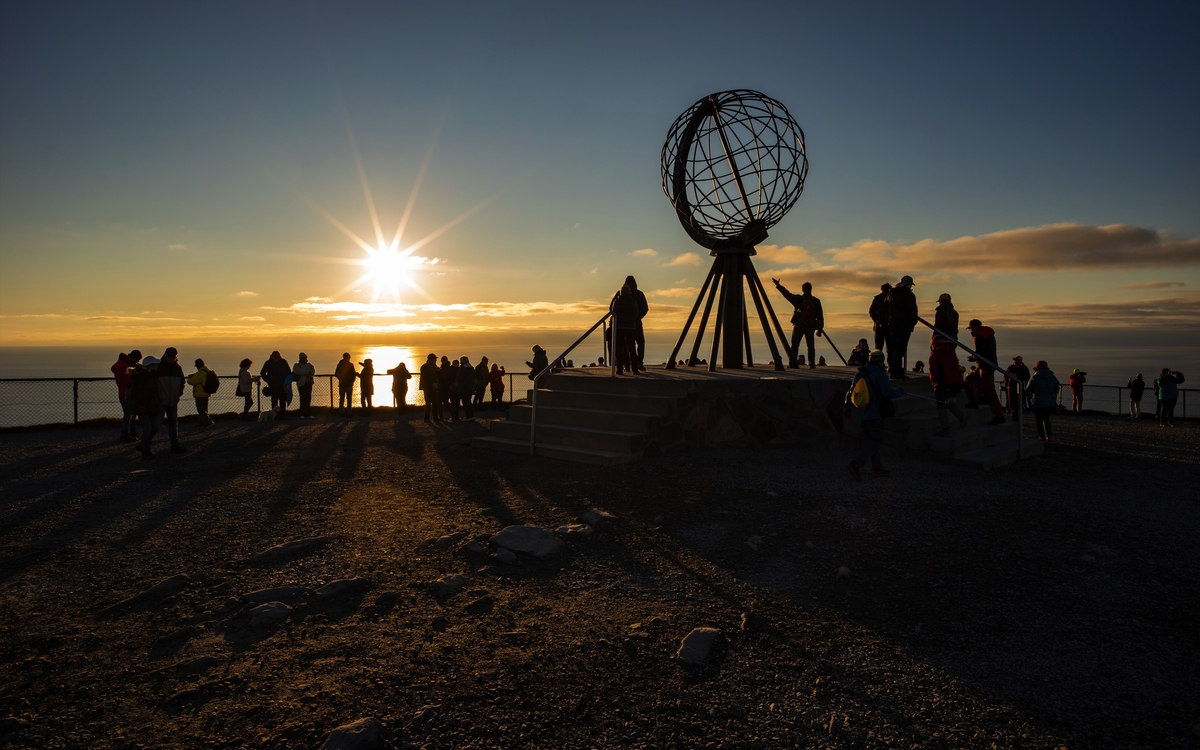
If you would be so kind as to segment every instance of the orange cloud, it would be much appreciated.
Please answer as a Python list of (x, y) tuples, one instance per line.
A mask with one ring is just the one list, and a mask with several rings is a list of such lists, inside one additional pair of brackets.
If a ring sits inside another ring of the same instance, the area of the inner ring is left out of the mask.
[(811, 254), (802, 246), (790, 245), (780, 247), (776, 245), (761, 245), (756, 247), (757, 256), (767, 263), (783, 265), (807, 262), (811, 260)]
[(696, 253), (690, 252), (679, 255), (669, 262), (663, 265), (667, 267), (688, 266), (699, 266), (701, 263), (701, 257)]

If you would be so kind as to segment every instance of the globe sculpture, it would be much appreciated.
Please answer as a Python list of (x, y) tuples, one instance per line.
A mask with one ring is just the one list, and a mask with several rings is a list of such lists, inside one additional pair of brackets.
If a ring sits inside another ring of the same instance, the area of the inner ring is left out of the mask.
[(787, 339), (750, 259), (758, 245), (768, 237), (767, 230), (776, 225), (795, 204), (802, 193), (808, 168), (802, 131), (783, 104), (757, 91), (735, 90), (707, 95), (679, 116), (670, 129), (661, 154), (662, 186), (687, 234), (715, 259), (667, 365), (673, 368), (702, 302), (705, 306), (688, 363), (694, 366), (715, 299), (719, 300), (708, 369), (715, 370), (719, 348), (724, 368), (738, 369), (753, 362), (743, 283), (745, 279), (778, 370), (784, 368), (768, 317), (787, 352)]

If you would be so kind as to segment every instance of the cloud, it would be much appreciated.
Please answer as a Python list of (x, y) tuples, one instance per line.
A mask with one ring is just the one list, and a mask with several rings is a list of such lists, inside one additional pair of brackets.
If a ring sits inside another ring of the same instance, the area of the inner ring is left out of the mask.
[(421, 314), (442, 313), (460, 313), (459, 317), (526, 317), (536, 315), (585, 315), (598, 317), (608, 310), (608, 304), (591, 301), (572, 303), (530, 302), (484, 302), (444, 304), (367, 303), (348, 301), (335, 302), (326, 298), (310, 298), (287, 307), (264, 307), (260, 309), (283, 313), (364, 317), (414, 317)]
[(699, 294), (699, 288), (695, 287), (675, 287), (671, 288), (650, 291), (648, 294), (652, 296), (663, 297), (694, 297)]
[(596, 275), (598, 271), (598, 268), (594, 268), (588, 273), (591, 275)]
[(687, 252), (677, 256), (673, 259), (664, 265), (667, 267), (688, 266), (699, 266), (701, 263), (701, 258), (697, 253), (691, 252)]
[(1185, 286), (1185, 282), (1173, 281), (1168, 282), (1149, 282), (1131, 283), (1117, 286), (1116, 289), (1132, 290), (1147, 289), (1162, 289), (1176, 287), (1181, 287)]
[(183, 250), (187, 248), (187, 245), (183, 244), (168, 244), (166, 248), (173, 250)]
[(978, 236), (966, 236), (946, 241), (925, 239), (910, 245), (866, 239), (847, 247), (828, 250), (823, 253), (838, 265), (867, 265), (897, 273), (933, 271), (981, 274), (996, 271), (1041, 271), (1152, 268), (1200, 265), (1200, 238), (1182, 240), (1151, 229), (1119, 224), (1096, 227), (1070, 223), (1015, 229)]
[(782, 265), (807, 262), (811, 260), (811, 254), (802, 246), (790, 245), (780, 247), (776, 245), (761, 245), (756, 247), (757, 256), (769, 264), (778, 264)]
[(1200, 293), (1186, 296), (1127, 301), (1044, 304), (1025, 304), (1016, 309), (1003, 305), (988, 316), (978, 316), (989, 323), (1023, 328), (1040, 327), (1047, 321), (1053, 321), (1054, 327), (1069, 328), (1200, 328)]
[(243, 321), (265, 321), (265, 318), (261, 316), (242, 316), (237, 319)]
[(658, 253), (654, 250), (650, 248), (644, 248), (630, 252), (629, 255), (636, 257), (657, 257)]
[(241, 297), (257, 297), (258, 295), (255, 291), (244, 290), (236, 293), (236, 296)]
[(98, 315), (82, 318), (86, 321), (101, 322), (123, 322), (138, 321), (153, 322), (172, 321), (179, 322), (192, 320), (172, 317), (157, 317), (131, 316), (109, 315)]

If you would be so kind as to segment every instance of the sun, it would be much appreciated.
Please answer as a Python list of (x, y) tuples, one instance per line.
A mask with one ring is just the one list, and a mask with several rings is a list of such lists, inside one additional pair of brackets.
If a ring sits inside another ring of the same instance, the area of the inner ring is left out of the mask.
[(412, 255), (410, 251), (397, 251), (388, 246), (373, 249), (361, 263), (367, 271), (361, 279), (374, 283), (373, 300), (385, 292), (398, 301), (401, 286), (416, 288), (413, 278), (413, 272), (426, 262), (425, 258)]

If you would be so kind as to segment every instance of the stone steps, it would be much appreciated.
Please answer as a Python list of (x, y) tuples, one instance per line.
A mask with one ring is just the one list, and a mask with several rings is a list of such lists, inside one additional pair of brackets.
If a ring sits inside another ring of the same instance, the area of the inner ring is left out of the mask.
[[(557, 445), (538, 442), (535, 446), (535, 455), (569, 461), (601, 465), (613, 465), (627, 462), (637, 459), (634, 454)], [(529, 441), (490, 436), (472, 438), (472, 446), (518, 454), (529, 455)]]
[[(648, 436), (643, 432), (612, 430), (552, 424), (538, 423), (536, 430), (537, 441), (546, 444), (590, 449), (609, 452), (633, 454), (643, 451)], [(515, 422), (507, 420), (495, 420), (490, 423), (491, 435), (495, 437), (517, 440), (528, 446), (530, 426), (528, 422)]]
[[(558, 390), (538, 389), (538, 404), (539, 410), (550, 407), (614, 410), (630, 413), (639, 413), (666, 416), (672, 413), (675, 402), (673, 398), (657, 396), (632, 395), (574, 390), (562, 391)], [(533, 392), (531, 388), (527, 392), (527, 401), (532, 404)]]

